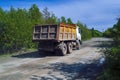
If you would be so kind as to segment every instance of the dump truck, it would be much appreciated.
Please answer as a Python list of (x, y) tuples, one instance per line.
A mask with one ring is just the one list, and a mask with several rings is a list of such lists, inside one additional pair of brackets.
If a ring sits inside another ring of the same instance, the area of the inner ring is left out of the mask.
[(38, 49), (39, 53), (43, 52), (44, 51), (49, 51), (54, 52), (58, 55), (65, 55), (71, 53), (72, 53), (73, 49), (80, 49), (81, 43), (82, 45), (81, 35), (81, 31), (79, 27), (75, 24), (68, 24), (61, 23), (57, 24), (48, 24), (38, 25), (34, 25), (33, 30), (33, 42), (38, 42)]

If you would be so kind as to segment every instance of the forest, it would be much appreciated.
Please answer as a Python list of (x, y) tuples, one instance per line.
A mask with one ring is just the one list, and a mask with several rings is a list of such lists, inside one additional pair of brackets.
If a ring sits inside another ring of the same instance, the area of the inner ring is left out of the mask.
[[(59, 17), (61, 18), (56, 17), (54, 13), (50, 12), (48, 8), (46, 6), (43, 11), (40, 10), (36, 4), (34, 4), (28, 9), (19, 9), (21, 8), (16, 9), (13, 7), (10, 8), (10, 10), (6, 11), (1, 8), (0, 9), (0, 54), (11, 53), (21, 50), (22, 48), (27, 49), (32, 48), (36, 48), (37, 46), (36, 44), (32, 42), (32, 40), (33, 26), (36, 24), (57, 24), (61, 22), (64, 23), (73, 24), (72, 20), (70, 19), (72, 18), (67, 18), (67, 19), (63, 16)], [(92, 38), (90, 37), (101, 36), (102, 33), (93, 29), (88, 29), (86, 25), (81, 23), (79, 20), (77, 23), (73, 23), (76, 24), (80, 27), (82, 32), (81, 35), (82, 33), (82, 39), (84, 40)]]

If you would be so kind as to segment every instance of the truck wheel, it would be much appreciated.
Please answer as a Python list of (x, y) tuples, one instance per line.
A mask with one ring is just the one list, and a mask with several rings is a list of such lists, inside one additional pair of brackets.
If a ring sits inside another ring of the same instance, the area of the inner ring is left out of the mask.
[(58, 45), (57, 46), (55, 50), (56, 55), (59, 56), (63, 56), (67, 54), (67, 45), (63, 42)]
[(72, 43), (70, 42), (68, 43), (67, 44), (67, 51), (69, 54), (72, 53), (73, 49)]
[(80, 41), (81, 46), (82, 45), (82, 41)]
[(61, 44), (61, 53), (63, 56), (66, 55), (67, 51), (67, 46), (64, 42), (62, 43)]
[(79, 40), (76, 40), (76, 49), (79, 50), (81, 46), (80, 47), (80, 43)]

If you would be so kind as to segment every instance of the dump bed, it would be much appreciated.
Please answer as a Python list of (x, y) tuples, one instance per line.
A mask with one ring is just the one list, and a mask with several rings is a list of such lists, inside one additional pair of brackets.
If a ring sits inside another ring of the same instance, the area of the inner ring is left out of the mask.
[(36, 25), (34, 26), (33, 35), (33, 41), (37, 41), (48, 40), (61, 41), (72, 40), (76, 40), (76, 25), (74, 24), (65, 24), (61, 23), (59, 24), (52, 24), (40, 25)]

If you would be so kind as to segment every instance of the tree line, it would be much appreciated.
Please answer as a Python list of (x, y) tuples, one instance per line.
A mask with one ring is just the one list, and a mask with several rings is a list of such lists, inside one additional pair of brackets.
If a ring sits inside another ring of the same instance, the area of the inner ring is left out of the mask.
[[(11, 53), (17, 51), (18, 51), (23, 48), (36, 48), (37, 46), (36, 44), (32, 42), (32, 36), (33, 28), (34, 24), (57, 24), (61, 22), (71, 24), (73, 23), (71, 19), (72, 18), (68, 18), (66, 19), (63, 15), (61, 18), (57, 18), (54, 13), (51, 12), (47, 9), (49, 8), (44, 8), (44, 10), (42, 11), (39, 9), (37, 5), (33, 4), (29, 9), (19, 9), (21, 8), (16, 9), (12, 7), (11, 7), (9, 11), (6, 11), (1, 8), (0, 9), (0, 54), (7, 53)], [(82, 39), (85, 40), (90, 38), (94, 35), (92, 35), (95, 30), (88, 29), (86, 25), (83, 25), (79, 20), (76, 24), (81, 28), (82, 32), (81, 35), (82, 33)]]

